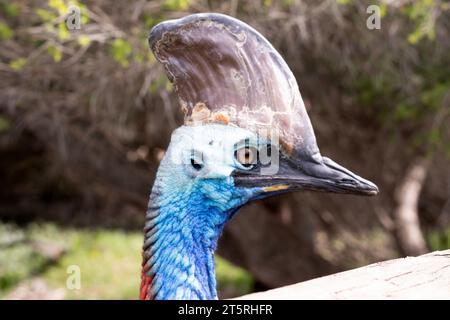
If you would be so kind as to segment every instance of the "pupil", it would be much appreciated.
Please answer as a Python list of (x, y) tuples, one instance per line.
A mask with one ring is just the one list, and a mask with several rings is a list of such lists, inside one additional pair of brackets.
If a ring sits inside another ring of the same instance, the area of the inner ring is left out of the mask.
[(252, 165), (250, 159), (251, 161), (251, 153), (250, 149), (247, 148), (244, 152), (244, 159), (245, 157), (244, 163), (241, 163), (246, 167), (250, 167)]
[(194, 158), (191, 158), (191, 164), (194, 169), (198, 171), (198, 170), (202, 169), (203, 165), (197, 162), (196, 162)]
[(203, 162), (203, 157), (202, 153), (195, 150), (192, 150), (191, 153), (191, 160), (190, 158), (191, 165), (194, 169), (198, 171), (202, 169), (204, 165)]
[(267, 145), (267, 155), (270, 159), (271, 157), (272, 150), (271, 145)]

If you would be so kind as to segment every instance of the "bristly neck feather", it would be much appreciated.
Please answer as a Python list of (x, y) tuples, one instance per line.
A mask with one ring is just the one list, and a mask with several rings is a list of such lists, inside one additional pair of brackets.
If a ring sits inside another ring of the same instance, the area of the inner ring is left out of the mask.
[(195, 180), (187, 190), (178, 190), (161, 186), (162, 179), (157, 179), (153, 188), (146, 217), (144, 250), (143, 275), (141, 291), (141, 298), (148, 299), (217, 299), (214, 258), (217, 242), (225, 224), (236, 210), (240, 206), (248, 200), (251, 195), (250, 191), (234, 189), (231, 179), (222, 179)]

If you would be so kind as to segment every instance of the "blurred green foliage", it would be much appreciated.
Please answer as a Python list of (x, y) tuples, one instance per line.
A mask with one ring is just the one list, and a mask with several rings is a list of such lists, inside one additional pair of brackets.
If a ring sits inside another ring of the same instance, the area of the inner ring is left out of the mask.
[(10, 120), (5, 117), (0, 115), (0, 134), (5, 132), (9, 130), (11, 126), (11, 124)]
[(125, 40), (120, 38), (114, 40), (111, 45), (111, 53), (115, 61), (122, 65), (123, 67), (127, 67), (129, 63), (129, 57), (132, 53), (132, 49), (131, 45)]
[(19, 71), (26, 65), (27, 61), (27, 59), (23, 58), (19, 58), (12, 60), (9, 62), (9, 66), (15, 71)]
[[(2, 246), (0, 250), (0, 298), (1, 296), (1, 292), (10, 288), (17, 284), (22, 280), (41, 271), (45, 264), (45, 258), (34, 252), (30, 246), (21, 242), (23, 237), (23, 233), (10, 225), (4, 224), (0, 224), (0, 245)], [(19, 243), (8, 248), (9, 243), (13, 241), (19, 241)]]
[(165, 75), (163, 75), (151, 82), (149, 89), (152, 94), (156, 94), (159, 90), (163, 89), (164, 90), (170, 91), (172, 90), (172, 86), (171, 84)]
[(55, 63), (62, 61), (62, 46), (66, 44), (66, 42), (72, 42), (77, 44), (82, 47), (86, 47), (90, 44), (91, 40), (87, 35), (78, 33), (73, 35), (71, 34), (66, 25), (65, 18), (69, 12), (70, 6), (75, 6), (80, 9), (80, 23), (85, 24), (89, 23), (89, 18), (86, 5), (76, 0), (48, 0), (48, 7), (39, 7), (34, 10), (40, 21), (45, 28), (45, 30), (56, 37), (47, 48), (47, 52), (53, 59)]
[(156, 16), (153, 14), (154, 13), (150, 14), (147, 13), (143, 15), (143, 19), (145, 24), (146, 29), (149, 30), (157, 24), (165, 20), (164, 17), (160, 16)]
[(413, 32), (408, 35), (408, 41), (412, 44), (418, 43), (422, 39), (427, 38), (432, 41), (435, 37), (435, 32), (433, 14), (433, 7), (437, 3), (433, 0), (420, 0), (407, 6), (403, 9), (404, 13), (416, 24), (416, 28)]
[(337, 3), (341, 5), (347, 5), (351, 3), (352, 3), (353, 0), (336, 0)]
[[(38, 277), (42, 279), (52, 288), (65, 288), (65, 299), (137, 299), (139, 291), (141, 267), (141, 252), (143, 237), (142, 232), (128, 232), (112, 230), (81, 230), (60, 228), (53, 224), (34, 224), (22, 229), (10, 224), (0, 223), (0, 243), (3, 247), (0, 251), (0, 297), (5, 296), (20, 283), (32, 277)], [(240, 295), (251, 292), (253, 284), (253, 279), (246, 271), (234, 266), (220, 257), (216, 257), (218, 289), (233, 295)], [(46, 257), (40, 254), (30, 244), (37, 241), (44, 243), (49, 243), (61, 246), (67, 251), (58, 261), (50, 263)], [(81, 290), (66, 290), (67, 270), (70, 265), (79, 266), (81, 271)]]
[(254, 281), (251, 275), (247, 272), (241, 268), (237, 267), (234, 265), (218, 256), (216, 256), (216, 276), (218, 291), (221, 292), (231, 292), (233, 296), (242, 295), (253, 291)]
[(434, 230), (429, 233), (427, 238), (429, 246), (432, 251), (439, 250), (445, 250), (450, 248), (450, 227), (439, 230)]
[(50, 45), (47, 49), (47, 51), (53, 59), (56, 63), (57, 62), (61, 61), (63, 54), (61, 49), (53, 45)]
[(77, 39), (78, 42), (81, 47), (86, 47), (90, 45), (91, 41), (91, 40), (88, 36), (84, 35), (80, 35)]
[(0, 11), (6, 14), (6, 16), (13, 18), (18, 16), (20, 13), (20, 7), (15, 3), (1, 3), (0, 6)]
[(72, 265), (79, 266), (81, 271), (81, 290), (66, 290), (66, 299), (136, 299), (139, 290), (142, 238), (141, 233), (128, 233), (117, 231), (100, 230), (96, 231), (77, 231), (73, 230), (60, 232), (60, 237), (63, 233), (68, 247), (68, 253), (62, 257), (56, 266), (50, 268), (43, 276), (52, 287), (60, 287), (65, 285), (67, 277), (67, 268)]
[(170, 10), (179, 11), (183, 11), (187, 9), (188, 9), (190, 1), (191, 0), (166, 0), (164, 4), (165, 9)]
[(0, 22), (0, 40), (8, 40), (12, 38), (13, 36), (13, 32), (11, 28), (5, 23), (1, 21)]

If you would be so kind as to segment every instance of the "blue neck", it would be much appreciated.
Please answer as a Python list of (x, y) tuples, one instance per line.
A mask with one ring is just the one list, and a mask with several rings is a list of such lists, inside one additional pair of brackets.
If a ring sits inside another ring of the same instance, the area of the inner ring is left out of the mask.
[(233, 190), (231, 181), (214, 180), (198, 181), (187, 190), (177, 191), (172, 188), (160, 188), (156, 183), (153, 189), (146, 218), (144, 252), (145, 274), (153, 278), (150, 289), (150, 297), (156, 299), (217, 299), (214, 259), (214, 252), (216, 248), (218, 239), (225, 225), (237, 208), (249, 199), (251, 192)]

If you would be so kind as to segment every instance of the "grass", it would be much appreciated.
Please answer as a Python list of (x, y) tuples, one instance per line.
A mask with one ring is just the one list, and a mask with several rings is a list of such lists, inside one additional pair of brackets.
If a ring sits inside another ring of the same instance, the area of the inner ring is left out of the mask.
[(124, 233), (116, 231), (74, 231), (68, 232), (67, 237), (70, 242), (70, 251), (60, 259), (57, 265), (48, 269), (43, 276), (52, 287), (65, 287), (68, 276), (68, 268), (74, 265), (79, 267), (81, 272), (81, 288), (74, 290), (66, 290), (66, 298), (71, 299), (135, 299), (139, 290), (142, 237), (139, 233)]
[[(44, 257), (34, 252), (32, 248), (22, 242), (24, 238), (24, 234), (8, 225), (0, 225), (0, 294), (9, 288), (12, 287), (28, 276), (38, 273), (44, 268), (45, 261)], [(7, 244), (12, 242), (17, 240), (18, 244), (13, 246), (8, 246)]]
[[(63, 288), (65, 292), (65, 299), (137, 299), (139, 290), (142, 240), (143, 235), (139, 232), (125, 232), (121, 230), (84, 230), (60, 228), (52, 224), (34, 224), (24, 229), (19, 229), (13, 225), (0, 223), (0, 247), (12, 239), (26, 239), (15, 244), (0, 249), (0, 298), (5, 297), (21, 283), (33, 277), (38, 277), (44, 280), (50, 288)], [(253, 278), (245, 271), (220, 258), (216, 257), (218, 289), (225, 296), (233, 296), (245, 294), (251, 291), (253, 284)], [(49, 265), (48, 258), (33, 250), (29, 243), (33, 241), (38, 241), (62, 245), (66, 252), (56, 263)], [(71, 274), (67, 272), (73, 265), (78, 266), (81, 272), (80, 277), (81, 289), (67, 290), (66, 282)]]
[[(20, 228), (14, 225), (0, 222), (0, 298), (4, 298), (19, 285), (37, 277), (45, 281), (49, 288), (56, 289), (62, 288), (65, 292), (64, 299), (137, 299), (140, 281), (141, 249), (143, 236), (141, 232), (125, 232), (121, 230), (116, 230), (94, 229), (96, 230), (62, 228), (50, 223), (44, 224), (32, 224), (25, 228)], [(219, 294), (222, 298), (242, 295), (251, 292), (254, 284), (252, 276), (244, 270), (235, 266), (222, 258), (216, 256), (216, 272)], [(450, 228), (428, 232), (427, 238), (431, 251), (450, 248)], [(65, 248), (66, 253), (55, 262), (49, 261), (49, 257), (32, 247), (33, 242), (56, 244)], [(67, 289), (66, 282), (69, 276), (68, 271), (72, 265), (79, 266), (81, 273), (81, 288), (74, 290)]]
[(242, 295), (253, 291), (254, 281), (252, 277), (249, 273), (242, 269), (232, 264), (226, 260), (216, 255), (216, 274), (217, 284), (219, 295), (222, 294), (221, 298), (222, 297), (230, 297)]
[(450, 248), (450, 227), (448, 227), (443, 229), (431, 231), (427, 236), (428, 243), (430, 247), (431, 251), (441, 250), (445, 250)]

